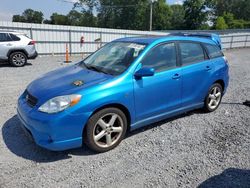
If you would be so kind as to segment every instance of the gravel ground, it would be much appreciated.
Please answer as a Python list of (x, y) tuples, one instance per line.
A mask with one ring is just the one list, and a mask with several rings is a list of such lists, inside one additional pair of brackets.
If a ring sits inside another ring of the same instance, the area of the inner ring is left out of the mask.
[(61, 63), (64, 58), (56, 57), (47, 57), (39, 58), (22, 68), (15, 68), (5, 65), (0, 65), (0, 113), (0, 126), (1, 130), (0, 139), (0, 187), (135, 187), (237, 187), (250, 187), (250, 108), (242, 105), (243, 100), (250, 99), (250, 49), (226, 51), (230, 64), (231, 83), (227, 93), (223, 99), (222, 103), (218, 110), (209, 114), (205, 114), (200, 111), (194, 111), (175, 118), (160, 122), (128, 134), (127, 138), (115, 149), (106, 153), (96, 154), (85, 148), (71, 150), (63, 152), (51, 152), (38, 147), (27, 138), (19, 126), (20, 122), (16, 115), (16, 102), (18, 97), (24, 90), (28, 83), (40, 75), (56, 68), (67, 65)]

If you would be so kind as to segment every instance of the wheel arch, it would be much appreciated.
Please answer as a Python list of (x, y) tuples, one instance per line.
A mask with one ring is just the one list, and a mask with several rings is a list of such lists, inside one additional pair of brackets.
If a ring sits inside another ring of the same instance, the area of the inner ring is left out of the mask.
[[(131, 120), (131, 115), (127, 107), (119, 103), (109, 103), (111, 104), (106, 104), (99, 107), (93, 111), (89, 117), (89, 118), (99, 111), (104, 109), (107, 108), (116, 108), (122, 111), (125, 115), (127, 119), (127, 127), (128, 125), (127, 130), (131, 129), (130, 128)], [(83, 134), (86, 128), (86, 126), (84, 126), (83, 132)]]
[(24, 49), (12, 49), (10, 50), (9, 50), (7, 55), (9, 59), (10, 57), (10, 55), (15, 52), (21, 52), (25, 54), (28, 59), (28, 54), (26, 50)]
[(221, 85), (222, 87), (223, 92), (225, 88), (225, 82), (221, 79), (217, 80), (213, 83), (213, 84), (217, 83)]

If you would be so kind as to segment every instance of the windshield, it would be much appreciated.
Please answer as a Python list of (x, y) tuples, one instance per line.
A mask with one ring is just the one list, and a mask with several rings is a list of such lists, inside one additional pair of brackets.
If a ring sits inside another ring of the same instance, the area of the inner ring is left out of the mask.
[(86, 68), (112, 75), (118, 75), (125, 71), (144, 49), (146, 45), (142, 44), (125, 42), (112, 42), (107, 44), (99, 50), (94, 53), (88, 57), (82, 62), (80, 64), (81, 66), (85, 66)]

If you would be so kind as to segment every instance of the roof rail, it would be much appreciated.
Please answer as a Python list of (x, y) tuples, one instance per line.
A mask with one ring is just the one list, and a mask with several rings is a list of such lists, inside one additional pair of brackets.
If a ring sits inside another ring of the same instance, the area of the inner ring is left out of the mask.
[(177, 33), (172, 33), (169, 35), (174, 36), (180, 36), (195, 37), (206, 38), (210, 39), (216, 43), (219, 47), (221, 50), (222, 48), (222, 46), (220, 36), (216, 34), (212, 33), (195, 32), (194, 33), (188, 32), (179, 32)]
[(16, 33), (20, 33), (20, 32), (13, 30), (0, 30), (0, 32), (7, 32)]

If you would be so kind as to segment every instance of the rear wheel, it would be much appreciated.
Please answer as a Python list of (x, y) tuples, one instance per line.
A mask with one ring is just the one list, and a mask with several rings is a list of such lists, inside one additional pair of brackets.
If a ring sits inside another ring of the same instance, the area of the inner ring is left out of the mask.
[(10, 56), (10, 57), (9, 61), (11, 65), (16, 67), (20, 67), (24, 66), (27, 62), (27, 56), (22, 52), (13, 52)]
[(127, 128), (127, 120), (125, 114), (120, 110), (116, 108), (106, 108), (94, 114), (89, 120), (86, 126), (86, 128), (83, 135), (85, 144), (91, 149), (97, 152), (105, 152), (110, 150), (114, 148), (121, 142), (125, 135)]
[(205, 111), (210, 112), (212, 112), (216, 110), (219, 106), (221, 102), (223, 90), (222, 87), (219, 83), (216, 83), (211, 86), (209, 91), (205, 100), (205, 105), (204, 107)]

